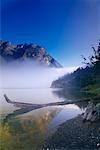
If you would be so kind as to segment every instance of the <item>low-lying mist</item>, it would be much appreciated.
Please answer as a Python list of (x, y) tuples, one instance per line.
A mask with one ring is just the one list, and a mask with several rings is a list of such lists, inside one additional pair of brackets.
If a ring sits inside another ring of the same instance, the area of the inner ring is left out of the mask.
[(15, 63), (3, 65), (0, 64), (0, 88), (41, 88), (50, 87), (50, 86), (52, 82), (53, 81), (59, 77), (67, 73), (71, 72), (76, 69), (76, 67), (60, 68), (52, 68), (44, 66), (42, 66), (36, 63), (34, 63), (30, 61), (25, 61), (27, 62), (20, 62), (22, 63), (17, 62)]

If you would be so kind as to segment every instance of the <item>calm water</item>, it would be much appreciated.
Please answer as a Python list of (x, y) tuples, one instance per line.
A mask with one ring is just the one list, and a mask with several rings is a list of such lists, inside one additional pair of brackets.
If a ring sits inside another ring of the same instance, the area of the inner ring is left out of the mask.
[(45, 142), (45, 138), (54, 132), (57, 128), (61, 124), (67, 120), (75, 117), (82, 112), (80, 108), (77, 105), (73, 104), (62, 106), (56, 106), (48, 107), (30, 111), (26, 113), (23, 113), (19, 115), (19, 113), (17, 113), (16, 115), (16, 110), (18, 110), (17, 112), (20, 112), (18, 109), (21, 109), (15, 107), (11, 104), (8, 104), (5, 100), (3, 96), (5, 93), (11, 100), (16, 101), (30, 103), (40, 104), (52, 102), (62, 101), (64, 100), (63, 98), (59, 98), (58, 96), (54, 94), (53, 90), (48, 88), (49, 89), (0, 89), (0, 129), (1, 149), (4, 150), (8, 149), (11, 150), (29, 150), (37, 150), (41, 149), (41, 148)]

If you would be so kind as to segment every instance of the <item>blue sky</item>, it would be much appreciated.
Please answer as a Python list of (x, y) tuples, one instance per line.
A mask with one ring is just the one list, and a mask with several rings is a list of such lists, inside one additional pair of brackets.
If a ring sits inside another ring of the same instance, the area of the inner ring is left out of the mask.
[(69, 66), (69, 67), (82, 65), (81, 64), (81, 54), (84, 54), (85, 56), (89, 56), (91, 52), (91, 47), (92, 45), (96, 46), (100, 37), (100, 1), (98, 0), (1, 0), (1, 33), (0, 38), (4, 40), (10, 41), (13, 43), (36, 43), (42, 46), (47, 48), (49, 53), (64, 66)]

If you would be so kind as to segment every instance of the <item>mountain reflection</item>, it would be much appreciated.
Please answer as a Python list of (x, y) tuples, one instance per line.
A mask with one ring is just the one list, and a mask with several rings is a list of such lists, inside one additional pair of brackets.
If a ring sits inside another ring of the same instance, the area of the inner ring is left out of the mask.
[(31, 149), (29, 150), (33, 149), (36, 150), (41, 148), (43, 146), (46, 136), (48, 132), (48, 128), (47, 126), (52, 120), (55, 116), (56, 115), (63, 109), (61, 108), (51, 107), (53, 108), (43, 108), (38, 110), (32, 111), (28, 113), (21, 115), (19, 115), (13, 118), (11, 117), (5, 117), (8, 119), (5, 119), (1, 122), (0, 127), (0, 133), (1, 149), (8, 149), (13, 150), (22, 149), (26, 150)]

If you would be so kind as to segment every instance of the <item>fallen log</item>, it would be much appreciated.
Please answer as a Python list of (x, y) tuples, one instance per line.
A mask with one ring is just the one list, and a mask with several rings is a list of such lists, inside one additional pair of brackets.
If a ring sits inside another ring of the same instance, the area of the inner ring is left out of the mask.
[(23, 108), (30, 107), (35, 107), (33, 108), (37, 107), (41, 107), (41, 105), (40, 104), (36, 104), (26, 103), (13, 101), (8, 98), (6, 94), (4, 94), (4, 95), (6, 102), (12, 104), (17, 107)]
[[(12, 117), (16, 117), (15, 116), (23, 114), (31, 111), (37, 109), (49, 106), (55, 106), (62, 105), (75, 104), (86, 101), (90, 101), (90, 99), (79, 100), (75, 101), (65, 101), (50, 103), (42, 104), (38, 104), (26, 103), (13, 101), (9, 99), (6, 95), (5, 93), (4, 95), (5, 99), (7, 103), (13, 104), (15, 106), (21, 108), (19, 109), (14, 111), (13, 113), (9, 114), (7, 114), (9, 115), (5, 118), (8, 119)], [(98, 120), (100, 119), (100, 104), (99, 104), (95, 106), (93, 105), (95, 109), (94, 110), (91, 104), (91, 103), (88, 104), (90, 105), (88, 105), (86, 110), (84, 114), (83, 115), (83, 121), (86, 120), (86, 121), (89, 120), (93, 120), (91, 121)]]
[(26, 103), (13, 101), (9, 99), (6, 95), (5, 93), (4, 95), (5, 99), (7, 102), (12, 104), (17, 107), (23, 108), (30, 107), (34, 107), (32, 108), (36, 109), (49, 106), (55, 106), (62, 105), (73, 104), (81, 102), (83, 102), (83, 100), (71, 101), (65, 101), (50, 103), (42, 104), (38, 104)]

